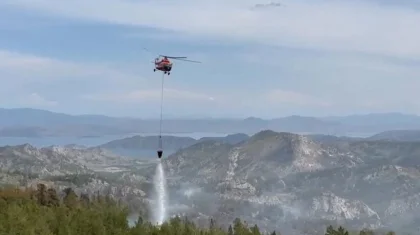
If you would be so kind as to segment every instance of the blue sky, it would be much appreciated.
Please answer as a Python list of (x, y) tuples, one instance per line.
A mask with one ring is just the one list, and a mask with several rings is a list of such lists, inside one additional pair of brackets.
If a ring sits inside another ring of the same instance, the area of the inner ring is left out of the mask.
[(102, 114), (116, 116), (157, 117), (159, 112), (160, 86), (160, 75), (153, 72), (154, 54), (143, 51), (143, 46), (156, 53), (187, 57), (204, 62), (197, 64), (175, 61), (173, 72), (165, 81), (165, 116), (236, 117), (254, 116), (267, 118), (291, 115), (308, 115), (315, 116), (394, 111), (420, 114), (420, 26), (420, 2), (412, 0), (363, 1), (347, 0), (285, 0), (280, 7), (255, 8), (255, 4), (269, 4), (269, 1), (253, 0), (174, 1), (164, 0), (1, 0), (0, 5), (0, 101), (0, 106), (5, 108), (30, 107), (74, 114)]

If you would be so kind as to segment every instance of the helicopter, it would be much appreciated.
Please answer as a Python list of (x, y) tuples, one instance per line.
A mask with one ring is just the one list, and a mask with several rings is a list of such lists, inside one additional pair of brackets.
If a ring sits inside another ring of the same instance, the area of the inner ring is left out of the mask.
[[(201, 63), (202, 62), (191, 60), (187, 60), (187, 57), (183, 56), (179, 56), (177, 57), (173, 56), (161, 55), (158, 54), (158, 57), (153, 61), (151, 62), (155, 64), (154, 73), (157, 69), (158, 70), (163, 72), (162, 76), (162, 80), (161, 101), (161, 112), (160, 121), (159, 134), (158, 147), (157, 154), (159, 159), (161, 159), (163, 154), (162, 141), (162, 108), (164, 89), (164, 76), (165, 74), (170, 75), (171, 69), (172, 71), (173, 63), (168, 59), (171, 59), (189, 62), (197, 63)], [(147, 48), (143, 48), (143, 50), (148, 51), (146, 52), (152, 53)]]
[(166, 74), (170, 75), (170, 73), (172, 69), (173, 63), (168, 59), (171, 59), (189, 62), (197, 63), (201, 63), (202, 62), (191, 60), (187, 60), (187, 57), (177, 57), (173, 56), (159, 55), (160, 56), (156, 58), (154, 62), (155, 65), (154, 72), (156, 72), (156, 70), (163, 71), (165, 75)]

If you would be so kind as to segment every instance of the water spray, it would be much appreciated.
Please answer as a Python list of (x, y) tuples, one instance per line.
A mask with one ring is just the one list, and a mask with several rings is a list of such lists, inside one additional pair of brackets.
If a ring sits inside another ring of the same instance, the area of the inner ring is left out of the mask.
[(153, 182), (155, 191), (154, 196), (155, 194), (155, 203), (156, 207), (152, 209), (153, 221), (153, 222), (158, 224), (159, 225), (160, 225), (166, 220), (167, 216), (167, 202), (168, 196), (167, 198), (166, 178), (162, 162), (160, 159), (156, 167), (155, 174), (153, 178)]

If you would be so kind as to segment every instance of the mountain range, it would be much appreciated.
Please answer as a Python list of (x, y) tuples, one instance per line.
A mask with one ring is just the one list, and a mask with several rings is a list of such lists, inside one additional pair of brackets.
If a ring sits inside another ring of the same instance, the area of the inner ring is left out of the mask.
[[(391, 229), (395, 231), (419, 232), (420, 216), (420, 142), (411, 140), (375, 140), (375, 138), (355, 138), (315, 135), (311, 136), (265, 130), (243, 139), (219, 138), (204, 139), (189, 142), (184, 140), (186, 145), (162, 160), (166, 174), (169, 197), (168, 210), (171, 215), (178, 214), (188, 216), (199, 223), (208, 223), (209, 217), (213, 217), (220, 225), (237, 217), (245, 219), (249, 223), (256, 223), (263, 229), (279, 231), (284, 234), (315, 234), (324, 230), (326, 224), (340, 224), (352, 228)], [(127, 203), (132, 213), (136, 213), (154, 200), (152, 181), (156, 165), (156, 159), (143, 160), (115, 155), (102, 147), (85, 148), (74, 146), (37, 148), (27, 145), (0, 147), (0, 185), (9, 184), (27, 186), (42, 182), (60, 189), (71, 186), (78, 192), (107, 193)]]
[[(196, 196), (182, 202), (193, 208), (199, 208), (201, 214), (209, 214), (224, 221), (229, 221), (238, 216), (248, 221), (256, 221), (272, 229), (279, 224), (291, 230), (298, 228), (303, 229), (305, 223), (322, 225), (334, 222), (356, 228), (366, 227), (371, 229), (388, 228), (403, 230), (408, 229), (412, 231), (419, 229), (420, 216), (418, 212), (420, 205), (420, 142), (407, 141), (359, 140), (331, 142), (316, 141), (306, 136), (289, 133), (279, 133), (271, 131), (262, 131), (242, 142), (234, 145), (215, 141), (198, 143), (174, 154), (165, 160), (165, 164), (169, 179), (169, 185), (196, 191)], [(212, 202), (220, 204), (217, 208), (206, 206), (205, 202)]]
[[(98, 146), (94, 147), (108, 150), (116, 154), (137, 157), (144, 157), (149, 158), (155, 156), (155, 152), (158, 146), (159, 136), (145, 136), (135, 135), (130, 137), (114, 140)], [(386, 131), (367, 137), (356, 137), (338, 136), (315, 134), (303, 135), (314, 141), (322, 142), (326, 144), (336, 145), (359, 141), (370, 141), (374, 140), (387, 141), (403, 141), (407, 142), (414, 141), (420, 141), (420, 130), (397, 130), (393, 131)], [(175, 152), (198, 143), (211, 140), (234, 145), (249, 139), (249, 135), (242, 133), (238, 133), (219, 137), (205, 137), (197, 139), (190, 137), (168, 136), (166, 135), (162, 136), (162, 145), (166, 156), (167, 156)]]
[[(97, 148), (106, 149), (111, 151), (116, 154), (137, 157), (148, 157), (155, 156), (156, 152), (155, 152), (158, 146), (159, 136), (144, 136), (136, 135), (131, 137), (120, 139), (115, 140), (95, 147)], [(245, 134), (241, 133), (236, 133), (238, 134), (233, 134), (222, 137), (205, 137), (197, 139), (190, 137), (168, 136), (162, 136), (162, 145), (164, 152), (166, 156), (179, 150), (190, 146), (200, 142), (212, 140), (232, 144), (236, 144), (245, 140), (249, 138), (249, 136)]]
[[(165, 119), (163, 124), (164, 132), (169, 133), (186, 133), (197, 132), (220, 133), (238, 133), (253, 134), (266, 129), (285, 132), (339, 135), (361, 135), (365, 136), (380, 132), (391, 130), (415, 130), (420, 129), (420, 116), (397, 113), (378, 113), (376, 114), (356, 115), (337, 117), (315, 117), (291, 116), (266, 120), (259, 118), (251, 117), (243, 119)], [(134, 133), (156, 133), (159, 125), (159, 120), (135, 118), (120, 118), (97, 115), (70, 115), (35, 109), (0, 109), (0, 136), (29, 137), (60, 136), (93, 136), (114, 135)]]

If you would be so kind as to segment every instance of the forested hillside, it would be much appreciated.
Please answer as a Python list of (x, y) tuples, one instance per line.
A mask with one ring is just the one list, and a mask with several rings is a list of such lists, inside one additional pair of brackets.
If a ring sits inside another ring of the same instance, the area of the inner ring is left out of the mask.
[[(208, 228), (200, 228), (190, 221), (176, 217), (160, 226), (151, 224), (145, 220), (140, 215), (134, 227), (130, 227), (127, 221), (128, 211), (126, 207), (106, 196), (96, 195), (91, 197), (84, 194), (78, 196), (70, 187), (59, 193), (53, 188), (48, 188), (42, 184), (38, 184), (37, 190), (27, 189), (23, 190), (12, 187), (0, 189), (0, 234), (5, 234), (12, 235), (16, 234), (23, 235), (32, 235), (36, 234), (49, 235), (89, 235), (149, 235), (224, 235), (262, 235), (257, 225), (249, 226), (244, 222), (239, 219), (235, 219), (230, 227), (226, 231), (218, 227), (214, 221), (210, 219)], [(343, 228), (334, 229), (330, 225), (327, 229), (325, 234), (333, 235), (350, 234)], [(362, 231), (358, 234), (374, 234), (369, 231)], [(275, 235), (280, 234), (280, 232), (273, 231), (270, 235)]]

